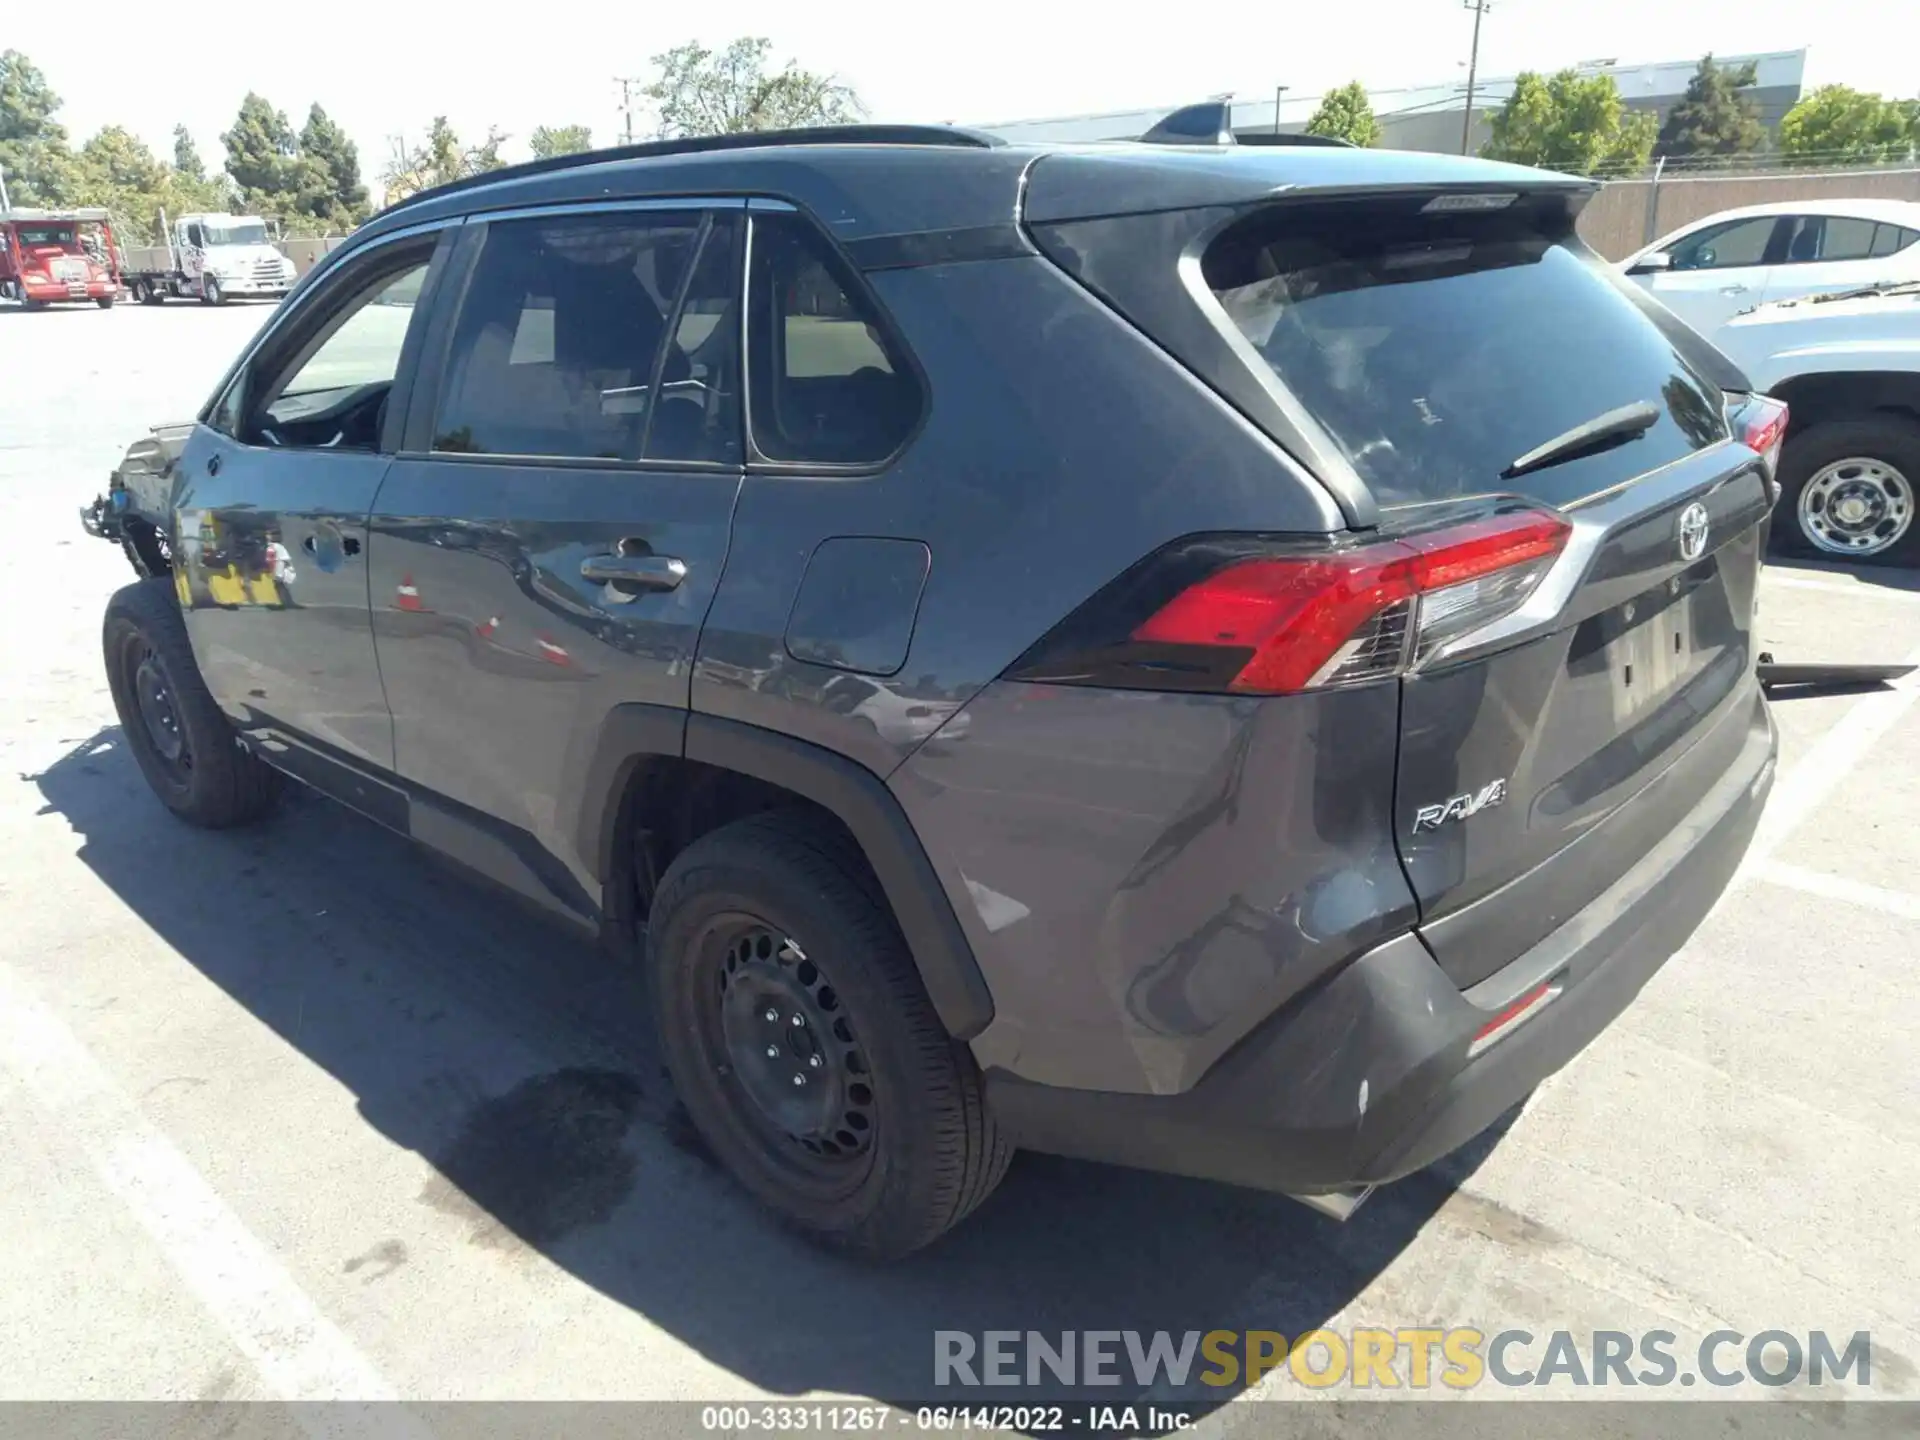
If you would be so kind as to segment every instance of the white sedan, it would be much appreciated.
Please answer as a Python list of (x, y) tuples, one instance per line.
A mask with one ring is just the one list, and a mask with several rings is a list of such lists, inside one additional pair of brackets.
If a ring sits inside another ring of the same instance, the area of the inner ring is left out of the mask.
[(1710, 337), (1734, 315), (1766, 302), (1920, 279), (1920, 202), (1860, 199), (1783, 202), (1725, 211), (1688, 224), (1620, 263), (1625, 273), (1701, 333)]

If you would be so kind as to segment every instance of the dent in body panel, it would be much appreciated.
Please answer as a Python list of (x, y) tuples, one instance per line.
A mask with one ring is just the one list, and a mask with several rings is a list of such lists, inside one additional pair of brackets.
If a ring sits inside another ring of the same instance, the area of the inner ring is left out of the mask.
[[(727, 572), (700, 640), (692, 692), (693, 709), (777, 730), (847, 755), (884, 777), (1055, 623), (1141, 557), (1181, 535), (1209, 531), (1327, 532), (1343, 524), (1330, 497), (1300, 475), (1269, 441), (1137, 331), (1044, 258), (1030, 257), (886, 271), (866, 277), (924, 370), (932, 394), (925, 425), (900, 456), (878, 474), (749, 473), (742, 489)], [(889, 677), (855, 676), (789, 654), (783, 639), (808, 560), (823, 539), (852, 535), (911, 537), (927, 541), (934, 554), (905, 663)]]
[[(578, 784), (608, 716), (624, 704), (684, 709), (695, 638), (725, 561), (729, 519), (740, 479), (737, 472), (693, 473), (403, 459), (396, 463), (372, 519), (370, 568), (374, 633), (393, 715), (396, 768), (406, 781), (533, 835), (591, 892), (596, 861), (580, 849)], [(642, 545), (686, 564), (685, 578), (672, 590), (618, 599), (580, 573), (584, 559)]]
[(1413, 924), (1413, 901), (1393, 847), (1390, 825), (1398, 700), (1394, 685), (1265, 700), (994, 682), (963, 709), (964, 732), (942, 731), (896, 772), (891, 784), (932, 857), (993, 993), (995, 1021), (973, 1044), (980, 1062), (1041, 1083), (1136, 1093), (1172, 1093), (1190, 1088), (1229, 1047), (1291, 997), (1356, 954)]

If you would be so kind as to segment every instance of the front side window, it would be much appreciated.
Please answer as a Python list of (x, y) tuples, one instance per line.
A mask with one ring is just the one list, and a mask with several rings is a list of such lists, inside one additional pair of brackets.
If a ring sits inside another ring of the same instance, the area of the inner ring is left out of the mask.
[(443, 453), (634, 461), (646, 458), (722, 460), (737, 455), (737, 324), (723, 322), (735, 289), (735, 221), (727, 215), (646, 212), (507, 221), (491, 225), (465, 294), (448, 354), (447, 377), (433, 426), (433, 449)]
[(750, 411), (755, 446), (768, 461), (867, 466), (884, 461), (902, 446), (918, 422), (923, 404), (919, 383), (888, 335), (874, 306), (826, 238), (797, 214), (756, 217), (749, 279)]
[(1767, 216), (1732, 222), (1707, 228), (1680, 242), (1672, 250), (1673, 270), (1737, 268), (1764, 264), (1770, 241), (1779, 222), (1777, 217)]
[(415, 251), (363, 278), (362, 286), (327, 322), (283, 360), (258, 393), (243, 439), (269, 447), (375, 450), (414, 311), (410, 297), (416, 296), (431, 262), (431, 253)]
[(188, 244), (195, 247), (203, 247), (205, 242), (201, 228), (197, 223), (188, 225), (186, 231), (186, 239)]

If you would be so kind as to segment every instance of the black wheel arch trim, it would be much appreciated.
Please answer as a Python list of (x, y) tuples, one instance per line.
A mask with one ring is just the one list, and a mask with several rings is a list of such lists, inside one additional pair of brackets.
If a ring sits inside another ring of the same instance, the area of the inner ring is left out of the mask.
[(687, 718), (685, 758), (747, 774), (801, 794), (838, 816), (854, 836), (883, 889), (939, 1017), (954, 1038), (967, 1041), (983, 1031), (994, 1015), (990, 992), (932, 864), (897, 799), (874, 773), (833, 751), (751, 725), (695, 713)]
[(899, 802), (879, 777), (850, 759), (822, 747), (749, 724), (665, 707), (636, 704), (617, 707), (602, 727), (595, 751), (580, 770), (583, 800), (578, 825), (582, 850), (603, 885), (612, 869), (621, 800), (634, 769), (651, 756), (676, 756), (778, 785), (824, 807), (843, 822), (860, 847), (883, 890), (941, 1022), (953, 1037), (966, 1042), (983, 1031), (994, 1016), (990, 991), (939, 878)]

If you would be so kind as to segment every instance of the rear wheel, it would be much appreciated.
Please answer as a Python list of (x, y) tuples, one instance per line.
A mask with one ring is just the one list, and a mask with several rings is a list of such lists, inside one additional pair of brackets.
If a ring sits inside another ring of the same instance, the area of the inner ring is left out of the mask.
[(96, 297), (95, 304), (102, 309), (111, 309), (115, 303), (115, 297), (108, 296), (106, 297)]
[(155, 794), (178, 817), (205, 828), (226, 828), (255, 820), (270, 810), (279, 792), (279, 774), (239, 746), (232, 727), (206, 688), (194, 660), (171, 579), (158, 576), (124, 587), (109, 600), (103, 631), (103, 646), (110, 688), (126, 741)]
[(753, 817), (719, 829), (690, 845), (670, 866), (656, 894), (649, 922), (647, 964), (662, 1045), (678, 1092), (700, 1134), (734, 1177), (789, 1225), (833, 1248), (877, 1259), (897, 1258), (929, 1243), (971, 1211), (998, 1184), (1011, 1154), (986, 1109), (980, 1075), (967, 1048), (950, 1037), (937, 1019), (900, 932), (860, 855), (811, 816), (794, 811)]
[(1916, 489), (1920, 487), (1920, 424), (1889, 414), (1819, 424), (1788, 439), (1780, 463), (1782, 497), (1774, 531), (1783, 549), (1798, 554), (1854, 560), (1877, 565), (1920, 564), (1920, 530), (1915, 527)]

